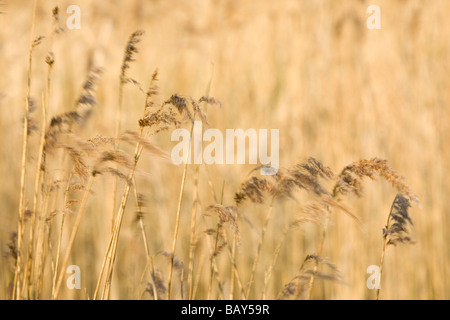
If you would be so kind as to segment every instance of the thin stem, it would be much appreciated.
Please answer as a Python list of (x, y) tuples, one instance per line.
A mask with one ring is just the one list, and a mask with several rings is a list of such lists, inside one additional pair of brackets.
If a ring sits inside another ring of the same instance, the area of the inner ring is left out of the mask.
[(198, 186), (199, 170), (199, 166), (196, 166), (194, 177), (193, 201), (193, 203), (191, 214), (190, 231), (191, 229), (190, 236), (189, 256), (188, 269), (188, 291), (189, 289), (188, 299), (191, 300), (193, 299), (192, 292), (193, 294), (193, 267), (194, 263), (195, 243), (195, 231), (196, 219), (198, 200)]
[[(42, 261), (40, 265), (40, 267), (38, 271), (38, 282), (37, 295), (36, 299), (39, 300), (41, 299), (41, 295), (43, 287), (44, 270), (48, 254), (51, 249), (51, 240), (50, 242), (52, 229), (51, 226), (50, 221), (46, 219), (45, 223), (44, 228), (47, 227), (48, 229), (48, 235), (46, 241), (43, 242), (43, 248)], [(44, 231), (45, 233), (45, 228)], [(44, 239), (45, 241), (45, 236)]]
[[(211, 237), (206, 237), (208, 245), (209, 250), (210, 262), (212, 262), (213, 263), (209, 265), (211, 266), (212, 265), (213, 274), (218, 285), (219, 290), (220, 300), (224, 298), (223, 286), (219, 276), (218, 271), (217, 265), (215, 259), (213, 259), (214, 251), (215, 253), (216, 249), (214, 249), (213, 244), (210, 238)], [(206, 294), (210, 294), (209, 289), (211, 287), (211, 283), (210, 282), (208, 289), (208, 293)]]
[[(376, 300), (379, 300), (381, 285), (382, 274), (383, 268), (384, 260), (387, 244), (387, 239), (385, 234), (383, 234), (383, 244), (381, 256), (380, 261), (380, 265), (379, 284), (378, 282), (379, 286), (377, 289), (376, 298)], [(395, 201), (394, 201), (391, 206), (388, 217), (386, 222), (385, 229), (387, 230), (389, 225), (391, 216), (391, 212), (393, 211)]]
[(19, 278), (21, 269), (22, 257), (22, 252), (21, 254), (25, 220), (24, 213), (24, 203), (26, 167), (26, 163), (28, 142), (28, 127), (29, 105), (31, 82), (31, 73), (32, 61), (33, 43), (37, 0), (34, 0), (33, 4), (30, 45), (29, 56), (27, 86), (24, 121), (22, 150), (21, 171), (19, 203), (18, 239), (17, 246), (17, 251), (18, 253), (16, 263), (13, 285), (12, 295), (12, 299), (21, 299), (20, 284)]
[[(193, 204), (191, 212), (191, 224), (190, 231), (191, 229), (190, 237), (190, 241), (188, 263), (188, 280), (187, 278), (188, 286), (188, 299), (191, 300), (193, 291), (193, 270), (195, 250), (195, 228), (197, 211), (198, 199), (198, 183), (200, 166), (197, 165), (195, 169), (194, 179), (193, 200)], [(212, 71), (209, 82), (206, 89), (206, 96), (208, 96), (210, 91), (212, 81), (213, 73)], [(207, 104), (204, 104), (206, 109)]]
[[(116, 141), (115, 146), (116, 150), (118, 148), (119, 140), (118, 140), (120, 132), (121, 124), (121, 119), (123, 100), (123, 80), (121, 76), (120, 78), (119, 93), (117, 113), (116, 116), (115, 135)], [(114, 215), (116, 208), (116, 203), (118, 178), (115, 176), (113, 177), (112, 192), (112, 208), (110, 222), (111, 220), (111, 233), (115, 232), (114, 231)]]
[[(109, 248), (112, 250), (105, 255), (105, 259), (109, 253), (111, 254), (109, 262), (108, 271), (106, 277), (102, 295), (102, 299), (109, 295), (110, 286), (113, 272), (113, 268), (117, 252), (118, 241), (119, 237), (124, 214), (126, 205), (128, 200), (128, 196), (131, 188), (131, 182), (134, 176), (138, 161), (142, 152), (143, 148), (141, 145), (140, 140), (136, 145), (134, 160), (134, 164), (130, 171), (128, 178), (128, 183), (124, 191), (122, 198), (121, 203), (115, 225), (113, 234), (111, 236)], [(139, 133), (139, 139), (142, 137), (143, 127), (141, 127)]]
[(50, 205), (49, 203), (51, 194), (50, 190), (46, 190), (43, 193), (43, 200), (37, 213), (41, 213), (36, 217), (36, 222), (34, 227), (36, 232), (35, 233), (35, 247), (34, 251), (32, 271), (31, 278), (33, 288), (31, 294), (34, 300), (37, 291), (39, 290), (35, 289), (39, 286), (39, 282), (40, 276), (39, 272), (41, 269), (42, 257), (44, 248), (45, 234), (45, 227), (42, 226), (45, 219), (45, 213), (50, 211), (48, 209)]
[[(197, 267), (197, 272), (200, 274), (204, 273), (203, 272), (203, 268), (205, 264), (206, 260), (206, 255), (201, 255), (199, 259), (200, 260)], [(192, 295), (193, 299), (196, 299), (198, 289), (201, 278), (200, 276), (199, 276), (195, 278), (195, 281), (193, 287), (193, 291)]]
[(98, 293), (103, 275), (105, 271), (105, 268), (108, 256), (110, 252), (112, 244), (112, 237), (113, 233), (112, 232), (110, 239), (102, 264), (99, 276), (97, 282), (96, 287), (94, 293), (93, 300), (96, 300), (97, 298)]
[[(167, 300), (170, 300), (171, 289), (172, 277), (173, 273), (174, 259), (177, 240), (179, 227), (181, 208), (183, 198), (185, 182), (188, 168), (188, 162), (190, 161), (186, 161), (183, 173), (181, 185), (180, 190), (177, 210), (176, 217), (174, 234), (172, 244), (171, 254), (170, 261), (169, 276), (167, 290)], [(193, 124), (192, 126), (191, 133), (191, 138), (192, 136)]]
[[(322, 254), (324, 244), (326, 235), (328, 230), (328, 227), (331, 213), (328, 209), (325, 219), (324, 225), (321, 236), (316, 254), (317, 256), (321, 256)], [(314, 285), (315, 279), (318, 269), (318, 263), (317, 258), (314, 263), (313, 273), (312, 274), (309, 282), (306, 300), (310, 300), (312, 295), (312, 290)], [(297, 292), (297, 298), (296, 296), (297, 299), (300, 293), (300, 292)]]
[[(126, 206), (131, 185), (138, 162), (143, 149), (143, 147), (140, 140), (143, 134), (144, 128), (141, 126), (139, 130), (138, 140), (134, 155), (134, 164), (128, 176), (128, 183), (124, 191), (117, 218), (114, 224), (114, 216), (112, 216), (112, 227), (110, 239), (107, 250), (104, 257), (93, 298), (95, 300), (97, 297), (107, 262), (109, 256), (109, 263), (102, 294), (102, 298), (109, 295), (109, 291), (117, 249), (118, 240), (125, 208)], [(124, 77), (123, 72), (120, 77), (119, 104), (118, 116), (116, 126), (116, 136), (118, 137), (120, 130), (120, 115), (122, 106)], [(150, 102), (149, 101), (151, 94), (147, 94), (145, 102), (144, 113), (145, 116), (145, 111)], [(153, 78), (152, 83), (157, 79)], [(115, 199), (113, 205), (115, 208)], [(114, 195), (115, 197), (115, 190)]]
[(77, 232), (79, 226), (81, 222), (81, 220), (87, 201), (91, 189), (95, 178), (93, 175), (91, 175), (87, 184), (76, 218), (69, 240), (68, 246), (66, 250), (65, 255), (61, 267), (61, 269), (58, 280), (54, 295), (54, 299), (57, 299), (58, 295), (62, 282), (70, 255), (71, 251)]
[(250, 277), (246, 293), (246, 299), (250, 299), (249, 298), (254, 280), (257, 267), (261, 253), (266, 230), (267, 229), (270, 218), (273, 211), (273, 207), (275, 198), (273, 197), (268, 211), (265, 218), (263, 229), (262, 229), (258, 245), (257, 252), (257, 253), (254, 260)]
[[(207, 299), (211, 299), (210, 298), (212, 292), (213, 276), (216, 275), (217, 280), (218, 278), (217, 274), (218, 274), (216, 261), (215, 257), (217, 253), (219, 240), (223, 225), (220, 221), (217, 225), (216, 235), (214, 243), (214, 248), (211, 253), (210, 268), (210, 281)], [(220, 204), (223, 204), (223, 199), (224, 183), (223, 181), (222, 190)], [(223, 296), (223, 291), (221, 282), (219, 280), (218, 282), (219, 287)], [(226, 233), (224, 230), (224, 238), (226, 238)]]
[(221, 227), (222, 227), (221, 223), (218, 223), (217, 225), (215, 241), (214, 242), (214, 248), (212, 251), (210, 262), (210, 280), (207, 298), (209, 301), (212, 290), (213, 279), (215, 267), (215, 257), (217, 250), (218, 246), (219, 236), (221, 231)]
[[(148, 245), (147, 235), (145, 229), (143, 222), (143, 216), (140, 214), (138, 218), (139, 222), (139, 226), (141, 230), (144, 245), (147, 261), (147, 265), (149, 266), (150, 270), (150, 276), (153, 288), (153, 293), (155, 301), (156, 300), (158, 300), (155, 281), (155, 276), (154, 271), (153, 262)], [(140, 213), (141, 211), (141, 206), (139, 202), (136, 184), (135, 178), (133, 178), (133, 185), (134, 193), (136, 201), (136, 205), (139, 211)]]
[(386, 248), (386, 238), (384, 238), (383, 241), (383, 245), (380, 262), (380, 266), (379, 281), (379, 286), (377, 289), (376, 296), (376, 300), (379, 300), (381, 286), (381, 282), (383, 267), (385, 254)]
[[(41, 184), (42, 177), (41, 176), (42, 168), (44, 161), (45, 130), (46, 126), (46, 118), (48, 102), (48, 88), (47, 90), (46, 98), (42, 97), (43, 111), (43, 117), (41, 135), (40, 140), (38, 160), (36, 168), (36, 176), (35, 181), (33, 203), (33, 207), (31, 219), (31, 225), (29, 235), (29, 241), (27, 267), (27, 271), (24, 273), (28, 275), (28, 296), (31, 297), (32, 283), (31, 284), (32, 274), (32, 268), (33, 264), (32, 262), (34, 246), (34, 233), (36, 217), (37, 206), (38, 202), (39, 188)], [(26, 276), (24, 275), (24, 284), (26, 280)], [(49, 78), (47, 83), (49, 83)]]
[(288, 226), (283, 232), (281, 236), (281, 238), (275, 250), (274, 255), (272, 262), (272, 263), (266, 272), (264, 280), (264, 288), (262, 296), (262, 300), (266, 300), (266, 294), (269, 281), (272, 275), (272, 272), (274, 267), (276, 263), (283, 244), (286, 238), (287, 233), (290, 229)]
[(231, 253), (230, 259), (232, 262), (230, 277), (230, 300), (233, 300), (234, 296), (234, 286), (235, 278), (234, 280), (235, 274), (235, 265), (236, 249), (237, 235), (235, 234), (233, 234), (233, 240), (232, 244)]
[[(234, 287), (234, 281), (237, 281), (238, 287), (241, 294), (241, 299), (244, 300), (245, 298), (245, 292), (243, 288), (237, 268), (236, 262), (235, 257), (236, 259), (236, 249), (238, 236), (235, 232), (233, 235), (233, 244), (231, 249), (227, 244), (227, 250), (230, 260), (232, 269), (231, 270), (231, 274), (230, 295), (230, 300), (233, 300), (234, 294), (233, 295)], [(226, 243), (228, 243), (228, 239), (227, 234), (228, 233), (224, 232), (224, 239)]]
[(181, 266), (180, 279), (180, 296), (181, 300), (184, 300), (184, 269), (183, 262), (181, 262)]
[[(64, 228), (65, 216), (65, 212), (63, 212), (61, 219), (60, 230), (58, 240), (58, 241), (55, 266), (53, 279), (52, 284), (52, 291), (51, 295), (53, 301), (55, 298), (55, 293), (57, 277), (59, 262), (61, 254), (61, 248), (63, 232)], [(71, 181), (73, 176), (73, 172), (69, 177), (68, 182), (65, 193), (64, 199), (64, 203), (67, 203), (67, 198)]]

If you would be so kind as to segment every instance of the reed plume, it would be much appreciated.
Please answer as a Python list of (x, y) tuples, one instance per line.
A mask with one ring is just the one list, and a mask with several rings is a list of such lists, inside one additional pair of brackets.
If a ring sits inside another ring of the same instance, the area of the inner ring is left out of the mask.
[[(313, 276), (318, 279), (337, 282), (342, 282), (342, 276), (336, 265), (332, 263), (327, 259), (323, 257), (312, 254), (313, 255), (307, 255), (300, 268), (298, 273), (289, 283), (285, 285), (284, 289), (280, 292), (277, 298), (278, 300), (282, 300), (287, 298), (293, 296), (297, 299), (304, 294), (308, 287), (310, 280)], [(328, 272), (321, 271), (317, 271), (317, 265), (322, 265), (328, 268)]]
[[(390, 212), (385, 226), (382, 231), (383, 244), (380, 262), (379, 285), (381, 285), (381, 280), (383, 269), (384, 259), (387, 246), (401, 244), (414, 243), (411, 237), (411, 233), (413, 225), (412, 219), (409, 214), (409, 210), (412, 200), (408, 198), (408, 196), (399, 193), (396, 196), (392, 204)], [(376, 299), (379, 300), (380, 294), (380, 286), (377, 289)], [(413, 201), (417, 201), (416, 197)]]
[[(253, 176), (243, 183), (242, 182), (240, 190), (236, 193), (234, 198), (237, 206), (241, 205), (246, 199), (256, 204), (264, 203), (265, 195), (269, 195), (271, 199), (268, 211), (265, 218), (258, 244), (257, 252), (254, 260), (248, 286), (246, 292), (246, 298), (248, 298), (253, 284), (257, 266), (261, 254), (265, 233), (272, 213), (275, 200), (279, 198), (293, 198), (293, 192), (297, 190), (304, 190), (309, 192), (318, 196), (326, 196), (330, 197), (330, 193), (321, 185), (321, 179), (328, 180), (334, 178), (334, 174), (330, 168), (325, 166), (318, 160), (311, 157), (304, 163), (300, 163), (290, 168), (280, 168), (276, 174), (266, 178), (261, 178)], [(260, 166), (251, 171), (259, 170)]]

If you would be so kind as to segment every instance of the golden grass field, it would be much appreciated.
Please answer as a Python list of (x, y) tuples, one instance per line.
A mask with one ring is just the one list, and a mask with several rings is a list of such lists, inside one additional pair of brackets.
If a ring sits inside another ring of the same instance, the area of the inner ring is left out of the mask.
[[(367, 288), (368, 266), (383, 264), (379, 299), (450, 299), (450, 211), (444, 200), (449, 194), (450, 140), (450, 3), (446, 0), (344, 0), (269, 0), (77, 1), (37, 0), (4, 0), (0, 6), (0, 141), (1, 147), (0, 184), (0, 299), (377, 299), (377, 291)], [(280, 172), (276, 177), (258, 176), (257, 165), (175, 165), (160, 152), (169, 153), (175, 144), (170, 138), (174, 123), (190, 130), (189, 109), (193, 118), (206, 117), (212, 129), (279, 129)], [(401, 232), (413, 240), (384, 247), (388, 239), (382, 234), (397, 194), (403, 194), (412, 208), (400, 209), (400, 224), (412, 218), (413, 228)], [(368, 30), (366, 8), (373, 3), (381, 8), (381, 30)], [(81, 10), (81, 28), (72, 30), (66, 27), (68, 5), (77, 4)], [(69, 265), (81, 268), (81, 289), (70, 289), (67, 285)], [(167, 110), (159, 119), (157, 110)]]

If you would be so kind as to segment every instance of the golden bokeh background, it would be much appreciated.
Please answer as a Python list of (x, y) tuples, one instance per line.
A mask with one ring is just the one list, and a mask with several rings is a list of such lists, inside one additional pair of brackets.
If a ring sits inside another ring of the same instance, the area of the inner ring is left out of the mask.
[[(129, 35), (138, 29), (146, 31), (127, 74), (146, 88), (155, 69), (159, 70), (159, 103), (174, 94), (199, 98), (208, 93), (222, 102), (222, 107), (209, 106), (207, 113), (210, 127), (222, 130), (229, 128), (280, 129), (280, 166), (289, 167), (310, 157), (318, 158), (337, 173), (353, 161), (378, 157), (388, 160), (390, 165), (401, 174), (420, 199), (421, 207), (413, 206), (410, 213), (414, 223), (414, 244), (389, 247), (386, 254), (381, 293), (381, 299), (448, 299), (450, 295), (450, 211), (445, 202), (450, 190), (450, 178), (445, 175), (450, 166), (450, 41), (449, 2), (445, 0), (378, 0), (374, 1), (244, 0), (154, 0), (72, 1), (38, 0), (34, 36), (46, 36), (33, 52), (30, 95), (36, 102), (36, 124), (41, 129), (42, 99), (47, 79), (46, 55), (52, 50), (55, 58), (47, 118), (69, 111), (74, 105), (90, 67), (94, 65), (103, 69), (95, 94), (98, 104), (86, 125), (77, 132), (78, 138), (87, 139), (100, 135), (114, 136), (121, 64)], [(27, 90), (28, 59), (33, 10), (33, 0), (5, 0), (0, 7), (0, 142), (1, 146), (0, 227), (0, 299), (9, 299), (14, 270), (7, 252), (11, 234), (17, 231), (24, 107)], [(323, 253), (340, 271), (344, 282), (319, 281), (312, 294), (315, 299), (375, 299), (375, 291), (367, 288), (367, 266), (379, 264), (382, 244), (381, 232), (396, 192), (388, 183), (365, 181), (364, 197), (348, 199), (347, 203), (361, 220), (359, 225), (342, 213), (333, 214)], [(147, 200), (144, 218), (150, 251), (163, 279), (168, 278), (168, 263), (161, 251), (170, 251), (183, 168), (144, 153), (136, 174), (137, 186)], [(87, 299), (92, 297), (110, 233), (112, 177), (105, 175), (96, 179), (71, 255), (70, 264), (79, 265), (82, 271), (82, 290), (62, 289), (60, 298)], [(141, 235), (134, 221), (134, 201), (131, 196), (120, 237), (110, 299), (151, 299), (146, 291), (146, 258)], [(205, 208), (214, 202), (213, 192), (223, 194), (223, 204), (234, 205), (233, 196), (254, 165), (204, 165), (199, 168), (197, 236), (213, 224), (213, 217), (204, 216)], [(296, 274), (306, 256), (316, 250), (320, 227), (310, 223), (289, 233), (282, 248), (266, 296), (273, 299)], [(310, 198), (302, 193), (297, 198), (277, 202), (267, 231), (251, 297), (260, 300), (264, 278), (282, 231)], [(236, 252), (236, 263), (244, 286), (248, 279), (268, 203), (260, 205), (245, 204), (241, 209), (256, 229), (244, 223), (240, 226), (243, 246)], [(191, 211), (193, 207), (195, 168), (188, 169), (176, 255), (187, 269)], [(125, 85), (121, 129), (138, 131), (145, 98), (135, 85)], [(210, 258), (206, 241), (198, 249), (194, 273), (199, 285), (195, 298), (220, 299), (216, 282), (208, 296)], [(24, 203), (31, 208), (40, 134), (30, 135)], [(81, 8), (81, 28), (53, 34), (52, 9), (57, 6), (62, 27), (71, 14), (65, 10), (72, 3)], [(45, 263), (41, 297), (49, 299), (56, 242), (53, 238)], [(222, 252), (217, 261), (225, 298), (230, 298), (230, 267), (227, 252)], [(381, 30), (369, 30), (366, 25), (367, 7), (372, 4), (381, 7)], [(169, 153), (174, 144), (167, 132), (151, 138), (152, 142)], [(52, 237), (57, 237), (61, 214), (46, 221)], [(48, 172), (49, 179), (58, 180), (67, 173), (67, 168), (55, 168)], [(56, 195), (47, 212), (56, 212), (65, 205)], [(174, 282), (174, 298), (181, 298), (180, 279), (178, 273)], [(118, 184), (118, 198), (123, 193), (124, 183)], [(67, 229), (74, 218), (67, 214)], [(68, 240), (68, 233), (63, 235), (63, 249)]]

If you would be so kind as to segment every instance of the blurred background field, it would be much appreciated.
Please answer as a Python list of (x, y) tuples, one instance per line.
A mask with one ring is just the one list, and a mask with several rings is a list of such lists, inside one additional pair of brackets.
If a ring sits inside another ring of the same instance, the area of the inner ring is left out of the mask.
[[(450, 166), (450, 40), (449, 2), (445, 0), (378, 0), (374, 1), (340, 0), (252, 0), (58, 1), (42, 0), (37, 3), (35, 35), (46, 37), (33, 53), (31, 96), (36, 102), (37, 127), (41, 124), (41, 100), (47, 77), (45, 58), (50, 50), (55, 54), (48, 118), (72, 109), (91, 65), (103, 68), (95, 93), (98, 103), (88, 123), (75, 134), (84, 140), (100, 135), (114, 136), (121, 64), (129, 35), (138, 29), (146, 31), (127, 74), (147, 88), (154, 70), (159, 69), (159, 102), (175, 94), (199, 98), (208, 93), (222, 102), (222, 107), (208, 106), (207, 114), (210, 127), (222, 130), (229, 128), (280, 128), (280, 166), (289, 167), (313, 156), (337, 172), (353, 161), (378, 157), (385, 159), (401, 174), (420, 199), (421, 207), (411, 207), (415, 243), (388, 248), (383, 273), (381, 299), (450, 299), (450, 209), (444, 202), (450, 191), (450, 179), (446, 173)], [(28, 58), (33, 2), (29, 0), (5, 0), (0, 7), (0, 143), (0, 242), (2, 253), (0, 263), (0, 299), (9, 299), (14, 268), (8, 250), (11, 234), (17, 231), (24, 107), (27, 87)], [(397, 192), (387, 183), (366, 181), (364, 197), (346, 201), (362, 222), (359, 226), (345, 214), (333, 214), (323, 253), (340, 271), (343, 282), (318, 281), (313, 293), (315, 299), (375, 299), (375, 291), (367, 288), (367, 266), (379, 264), (382, 244), (381, 232)], [(136, 184), (146, 200), (143, 220), (148, 234), (149, 250), (164, 281), (168, 278), (168, 262), (162, 251), (170, 252), (183, 167), (144, 153), (138, 165)], [(92, 297), (111, 230), (111, 176), (103, 175), (96, 179), (69, 261), (82, 269), (82, 290), (61, 289), (60, 298), (87, 299)], [(134, 200), (131, 195), (121, 232), (110, 299), (150, 299), (145, 271), (147, 261), (140, 231), (136, 225)], [(233, 196), (254, 165), (204, 165), (199, 167), (197, 235), (214, 225), (213, 217), (203, 215), (207, 206), (215, 202), (212, 190), (217, 194), (223, 193), (223, 204), (234, 205)], [(296, 274), (306, 256), (316, 251), (320, 227), (309, 223), (287, 234), (267, 292), (267, 298), (273, 299)], [(310, 199), (301, 193), (297, 199), (275, 202), (250, 298), (260, 299), (264, 284), (264, 272), (269, 266), (282, 231), (299, 213), (299, 208)], [(236, 263), (244, 286), (249, 277), (268, 203), (257, 205), (246, 203), (240, 209), (253, 224), (239, 223), (243, 243), (236, 253)], [(196, 192), (194, 187), (195, 169), (194, 165), (188, 169), (176, 255), (183, 262), (184, 288), (180, 288), (180, 275), (175, 275), (173, 297), (179, 299), (186, 288), (191, 212)], [(197, 245), (194, 275), (198, 282), (195, 298), (221, 298), (216, 282), (208, 297), (209, 257), (206, 240)], [(122, 130), (138, 130), (138, 121), (142, 114), (145, 97), (133, 84), (124, 88), (124, 107), (121, 119)], [(66, 30), (52, 36), (52, 9), (58, 5), (63, 26), (69, 15), (65, 8), (76, 3), (81, 9), (81, 30)], [(31, 207), (39, 139), (37, 135), (30, 137), (25, 198), (27, 208)], [(218, 275), (223, 281), (224, 298), (230, 298), (230, 267), (227, 253), (223, 252), (217, 257)], [(381, 30), (368, 30), (366, 8), (373, 3), (381, 7)], [(46, 262), (41, 298), (50, 298), (52, 271), (52, 253)], [(169, 132), (150, 139), (168, 153), (173, 146)], [(55, 168), (47, 175), (56, 181), (62, 174), (60, 168)], [(65, 205), (56, 199), (52, 204), (54, 211)], [(125, 184), (119, 181), (118, 198), (122, 193)], [(68, 213), (68, 225), (74, 222)], [(65, 234), (62, 246), (69, 240)]]

